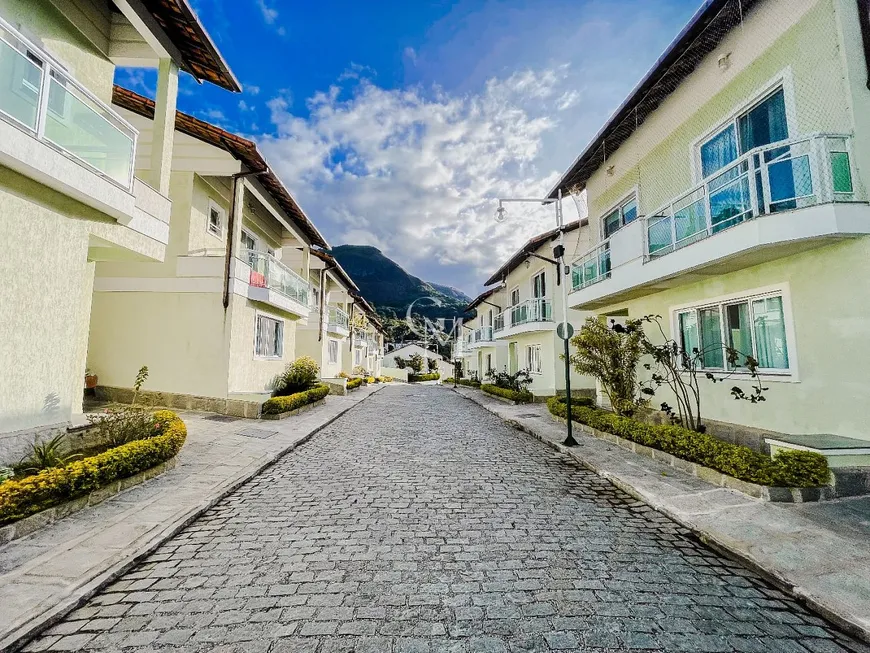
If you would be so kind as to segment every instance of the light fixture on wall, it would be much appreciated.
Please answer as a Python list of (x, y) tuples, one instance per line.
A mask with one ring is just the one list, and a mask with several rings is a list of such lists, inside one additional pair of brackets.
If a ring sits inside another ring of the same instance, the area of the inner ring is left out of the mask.
[(730, 56), (731, 58), (731, 53), (729, 52), (719, 56), (717, 62), (718, 60), (718, 66), (720, 70), (724, 71), (729, 69), (731, 65)]
[(615, 165), (611, 165), (606, 168), (606, 172), (607, 176), (613, 176), (614, 174), (615, 169)]
[(530, 267), (531, 263), (529, 259), (526, 259), (524, 262), (525, 268), (527, 268), (528, 269)]

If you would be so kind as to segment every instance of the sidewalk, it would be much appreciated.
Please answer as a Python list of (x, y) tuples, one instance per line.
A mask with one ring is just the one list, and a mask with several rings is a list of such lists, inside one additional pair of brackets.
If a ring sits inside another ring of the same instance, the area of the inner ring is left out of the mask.
[(0, 651), (30, 637), (82, 603), (102, 586), (113, 580), (240, 485), (360, 402), (385, 386), (363, 387), (346, 396), (329, 396), (324, 405), (285, 420), (263, 421), (240, 419), (190, 412), (179, 413), (187, 425), (188, 435), (174, 469), (88, 509), (83, 510), (33, 534), (0, 547)]
[(755, 499), (736, 491), (717, 487), (651, 459), (636, 455), (607, 442), (574, 430), (579, 445), (569, 449), (560, 445), (566, 434), (565, 425), (554, 420), (544, 404), (511, 405), (497, 400), (477, 390), (461, 387), (454, 390), (522, 430), (575, 459), (622, 489), (696, 533), (702, 540), (739, 559), (853, 635), (870, 642), (870, 498), (847, 499), (829, 502), (801, 504), (775, 504)]

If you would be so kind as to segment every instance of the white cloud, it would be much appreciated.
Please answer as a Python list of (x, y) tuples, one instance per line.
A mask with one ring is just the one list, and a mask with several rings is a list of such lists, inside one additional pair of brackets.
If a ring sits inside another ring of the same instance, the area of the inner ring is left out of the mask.
[[(275, 25), (279, 15), (279, 12), (273, 7), (267, 4), (266, 0), (256, 0), (257, 5), (267, 25)], [(276, 32), (281, 36), (287, 35), (284, 26), (276, 26)]]
[(348, 97), (337, 85), (308, 99), (309, 119), (291, 114), (289, 103), (279, 95), (268, 103), (277, 134), (261, 139), (268, 159), (308, 212), (334, 243), (373, 244), (418, 274), (438, 268), (453, 270), (453, 278), (428, 277), (472, 290), (529, 236), (554, 226), (553, 209), (536, 205), (511, 205), (513, 219), (499, 225), (493, 220), (497, 197), (541, 196), (556, 182), (560, 172), (540, 165), (542, 137), (555, 127), (559, 106), (566, 103), (566, 66), (533, 71), (524, 69), (505, 78), (491, 78), (478, 94), (449, 94), (436, 87), (384, 90), (363, 78)]

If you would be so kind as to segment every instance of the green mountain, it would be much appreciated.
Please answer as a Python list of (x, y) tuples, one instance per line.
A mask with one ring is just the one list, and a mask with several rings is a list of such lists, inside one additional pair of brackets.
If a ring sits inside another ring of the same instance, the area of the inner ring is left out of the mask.
[[(463, 315), (463, 310), (471, 300), (467, 295), (452, 287), (426, 282), (408, 273), (399, 265), (387, 257), (377, 248), (370, 246), (342, 245), (333, 248), (330, 252), (359, 287), (363, 296), (386, 318), (404, 318), (408, 308), (416, 300), (421, 300), (414, 304), (413, 312), (431, 318), (451, 318)], [(429, 297), (436, 299), (440, 305), (424, 299)]]

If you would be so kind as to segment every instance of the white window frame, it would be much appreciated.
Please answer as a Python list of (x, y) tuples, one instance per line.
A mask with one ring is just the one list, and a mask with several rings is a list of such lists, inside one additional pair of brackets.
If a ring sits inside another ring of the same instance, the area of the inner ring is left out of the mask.
[[(259, 360), (283, 360), (284, 350), (284, 337), (286, 324), (284, 320), (273, 315), (257, 311), (254, 320), (254, 359)], [(276, 341), (279, 351), (278, 355), (259, 354), (259, 345), (260, 323), (260, 319), (268, 319), (280, 325), (280, 336)]]
[[(327, 359), (329, 364), (336, 364), (339, 362), (340, 350), (339, 340), (330, 338), (327, 342)], [(335, 355), (333, 358), (333, 346)]]
[[(531, 299), (543, 299), (547, 298), (548, 283), (547, 279), (546, 268), (542, 266), (532, 275), (529, 281), (530, 286), (529, 287), (530, 294), (529, 295)], [(544, 290), (544, 294), (539, 298), (535, 296), (535, 279), (542, 275), (544, 278), (543, 284)]]
[[(224, 230), (226, 225), (226, 211), (216, 202), (210, 198), (208, 204), (208, 210), (206, 224), (206, 232), (217, 237), (222, 238), (224, 234)], [(211, 220), (212, 212), (217, 212), (219, 220), (217, 231), (213, 230)]]
[[(757, 288), (735, 293), (709, 298), (699, 302), (688, 303), (670, 307), (670, 322), (672, 338), (679, 344), (680, 340), (679, 315), (692, 310), (719, 307), (720, 311), (726, 305), (742, 302), (750, 302), (751, 311), (751, 301), (768, 297), (778, 296), (782, 298), (783, 315), (789, 364), (789, 369), (769, 368), (760, 368), (756, 371), (762, 376), (764, 381), (800, 382), (798, 362), (798, 354), (794, 324), (790, 287), (787, 282), (782, 284)], [(736, 379), (752, 377), (749, 372), (741, 369), (713, 368), (704, 367), (699, 369), (722, 374)], [(721, 340), (723, 344), (728, 342), (725, 331), (727, 321), (720, 316)], [(753, 348), (756, 346), (754, 331), (753, 332)]]
[(259, 251), (260, 245), (260, 241), (258, 237), (252, 231), (248, 229), (243, 227), (240, 232), (240, 241), (246, 235), (251, 241), (252, 239), (254, 247), (250, 248), (253, 251)]
[[(799, 138), (794, 84), (793, 70), (788, 66), (771, 79), (751, 93), (748, 100), (743, 101), (732, 107), (731, 111), (711, 129), (704, 133), (692, 143), (690, 150), (690, 163), (692, 174), (695, 184), (699, 184), (704, 180), (701, 159), (701, 146), (730, 125), (734, 125), (739, 140), (739, 117), (747, 113), (762, 103), (781, 88), (783, 90), (786, 116), (786, 121), (790, 139)], [(738, 158), (743, 155), (738, 152)]]
[[(542, 355), (542, 344), (530, 344), (526, 346), (526, 368), (529, 373), (533, 375), (539, 375), (543, 374)], [(532, 364), (536, 362), (536, 366)]]
[[(511, 307), (517, 306), (522, 303), (521, 293), (519, 285), (515, 285), (509, 292), (509, 296), (510, 306)], [(517, 302), (513, 304), (513, 295), (515, 291), (517, 294)]]
[[(604, 241), (626, 226), (623, 209), (634, 200), (636, 207), (637, 216), (630, 224), (637, 222), (641, 219), (639, 196), (639, 190), (636, 185), (630, 192), (623, 196), (621, 200), (613, 205), (601, 214), (599, 229), (600, 231), (600, 241)], [(608, 236), (605, 230), (605, 219), (617, 210), (620, 212), (620, 224), (614, 232)]]

